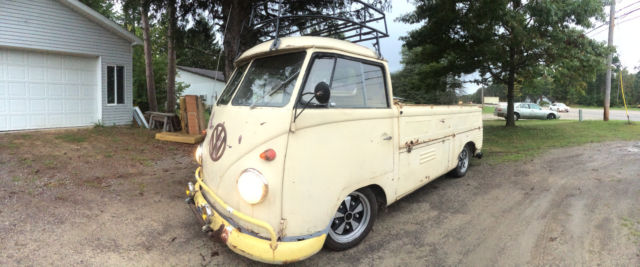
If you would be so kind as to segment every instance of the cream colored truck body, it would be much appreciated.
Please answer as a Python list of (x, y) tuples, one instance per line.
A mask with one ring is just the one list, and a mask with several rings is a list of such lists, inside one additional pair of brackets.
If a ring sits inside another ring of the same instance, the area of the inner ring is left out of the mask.
[[(280, 54), (304, 52), (304, 60), (288, 103), (281, 107), (240, 106), (231, 104), (214, 106), (204, 145), (202, 165), (202, 180), (212, 192), (204, 194), (208, 203), (240, 232), (262, 239), (269, 240), (274, 238), (268, 229), (234, 215), (239, 212), (269, 225), (277, 236), (277, 242), (298, 242), (311, 238), (322, 239), (303, 255), (291, 255), (286, 259), (297, 260), (309, 256), (321, 249), (333, 217), (340, 203), (349, 193), (364, 187), (371, 187), (387, 205), (454, 169), (457, 164), (457, 156), (466, 144), (472, 146), (473, 153), (479, 153), (482, 147), (482, 121), (480, 108), (464, 106), (405, 105), (393, 102), (392, 85), (386, 62), (369, 49), (352, 43), (321, 37), (282, 37), (279, 49), (270, 51), (271, 41), (259, 45), (245, 52), (236, 62), (236, 67), (251, 63), (255, 59)], [(303, 110), (294, 108), (300, 91), (303, 87), (314, 58), (318, 54), (343, 56), (380, 66), (384, 77), (387, 106), (380, 108), (308, 108)], [(241, 199), (237, 187), (237, 181), (240, 174), (250, 167), (263, 174), (268, 184), (268, 193), (262, 202), (252, 205)], [(214, 129), (220, 125), (224, 125), (226, 142), (223, 155), (215, 162), (210, 155), (214, 139), (222, 137)], [(232, 249), (248, 257), (267, 262), (283, 262), (282, 258), (272, 258), (247, 251), (252, 250), (229, 245)], [(267, 149), (273, 149), (277, 155), (273, 161), (262, 160), (258, 155)], [(224, 201), (225, 205), (213, 200), (212, 193)]]

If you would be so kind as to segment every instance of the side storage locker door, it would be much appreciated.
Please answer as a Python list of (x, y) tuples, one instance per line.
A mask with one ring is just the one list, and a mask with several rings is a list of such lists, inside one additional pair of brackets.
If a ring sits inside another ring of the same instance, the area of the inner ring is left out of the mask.
[(409, 193), (445, 173), (448, 169), (452, 143), (451, 138), (452, 131), (450, 117), (444, 114), (441, 115), (435, 114), (424, 115), (421, 108), (415, 109), (403, 109), (403, 114), (399, 119), (399, 135), (400, 140), (399, 161), (398, 165), (399, 171), (399, 178), (397, 186), (396, 194), (400, 197)]

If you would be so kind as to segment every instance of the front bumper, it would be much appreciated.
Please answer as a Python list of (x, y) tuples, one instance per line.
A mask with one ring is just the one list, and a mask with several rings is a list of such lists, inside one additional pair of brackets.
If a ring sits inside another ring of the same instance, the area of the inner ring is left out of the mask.
[[(322, 247), (326, 238), (326, 234), (321, 235), (298, 241), (293, 241), (289, 242), (279, 241), (272, 227), (265, 222), (250, 217), (237, 211), (230, 207), (215, 195), (202, 181), (199, 176), (200, 167), (196, 172), (195, 192), (187, 192), (188, 197), (187, 201), (197, 217), (204, 225), (202, 229), (210, 235), (225, 244), (236, 253), (257, 261), (274, 264), (281, 264), (299, 261), (307, 258), (318, 252)], [(238, 218), (257, 225), (266, 229), (271, 233), (271, 239), (265, 239), (251, 235), (246, 233), (242, 233), (240, 229), (235, 227), (213, 208), (212, 203), (209, 203), (202, 193), (204, 191), (223, 207), (232, 215), (234, 215)], [(207, 215), (206, 206), (211, 207)]]

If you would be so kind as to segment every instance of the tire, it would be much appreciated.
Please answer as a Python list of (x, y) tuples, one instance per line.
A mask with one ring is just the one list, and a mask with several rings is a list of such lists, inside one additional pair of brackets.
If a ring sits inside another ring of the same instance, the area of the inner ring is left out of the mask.
[(556, 119), (556, 118), (555, 114), (551, 113), (547, 115), (547, 119), (550, 120)]
[(519, 113), (514, 113), (515, 119), (515, 121), (517, 121), (521, 118), (520, 117)]
[(450, 174), (453, 178), (460, 178), (465, 176), (468, 171), (471, 155), (471, 150), (468, 145), (465, 145), (462, 150), (458, 156), (458, 163), (456, 166), (456, 168), (451, 171)]
[(325, 247), (335, 251), (343, 251), (354, 247), (360, 243), (367, 235), (373, 226), (378, 212), (378, 205), (375, 194), (369, 188), (363, 188), (349, 194), (341, 203), (332, 220), (325, 243)]

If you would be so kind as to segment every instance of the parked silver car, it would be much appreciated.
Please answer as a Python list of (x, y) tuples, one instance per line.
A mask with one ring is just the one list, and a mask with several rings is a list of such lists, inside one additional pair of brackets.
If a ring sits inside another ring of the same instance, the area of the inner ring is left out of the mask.
[[(557, 111), (549, 110), (543, 110), (539, 105), (532, 103), (514, 103), (514, 115), (516, 120), (521, 119), (556, 119), (560, 118), (560, 117)], [(506, 103), (502, 104), (502, 103), (495, 108), (494, 113), (495, 116), (506, 118), (507, 108)]]

